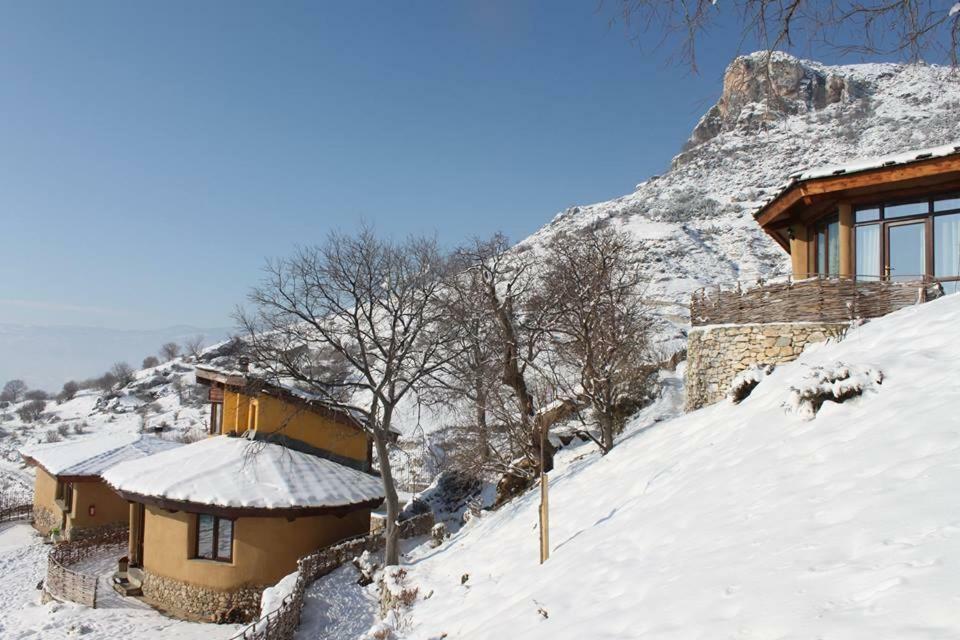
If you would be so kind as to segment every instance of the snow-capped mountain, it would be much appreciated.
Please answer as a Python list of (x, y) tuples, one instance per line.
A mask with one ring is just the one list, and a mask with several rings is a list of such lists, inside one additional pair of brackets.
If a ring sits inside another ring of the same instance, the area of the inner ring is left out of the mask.
[(788, 273), (788, 256), (763, 234), (751, 215), (794, 173), (807, 168), (960, 141), (960, 75), (950, 68), (932, 65), (876, 64), (829, 66), (776, 52), (767, 60), (767, 53), (756, 53), (733, 60), (725, 74), (722, 95), (697, 124), (682, 152), (673, 158), (668, 171), (639, 183), (633, 193), (605, 202), (568, 208), (518, 246), (518, 250), (538, 250), (554, 234), (596, 224), (616, 224), (630, 230), (642, 245), (644, 270), (649, 280), (649, 298), (667, 321), (665, 338), (682, 338), (688, 315), (686, 307), (691, 291), (708, 284), (752, 283), (757, 277)]

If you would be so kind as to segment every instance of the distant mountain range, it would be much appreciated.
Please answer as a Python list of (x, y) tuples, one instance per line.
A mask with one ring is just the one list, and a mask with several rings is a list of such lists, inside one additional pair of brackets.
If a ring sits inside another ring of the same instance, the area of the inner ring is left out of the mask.
[(172, 341), (180, 344), (197, 336), (203, 336), (206, 346), (221, 341), (231, 334), (233, 330), (224, 327), (206, 328), (182, 325), (157, 329), (125, 330), (75, 326), (32, 326), (0, 323), (0, 385), (11, 378), (23, 378), (30, 387), (56, 392), (66, 380), (87, 378), (100, 375), (116, 362), (124, 360), (138, 370), (144, 357), (155, 354), (163, 343)]

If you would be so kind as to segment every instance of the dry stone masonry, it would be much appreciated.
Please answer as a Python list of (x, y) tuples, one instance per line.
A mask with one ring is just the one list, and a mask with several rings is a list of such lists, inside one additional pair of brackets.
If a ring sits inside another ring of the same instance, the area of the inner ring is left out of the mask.
[(249, 586), (228, 593), (206, 588), (145, 571), (142, 588), (144, 596), (164, 606), (185, 613), (219, 622), (245, 622), (256, 618), (258, 614), (261, 594), (268, 585)]
[(725, 396), (736, 374), (754, 365), (783, 363), (791, 361), (798, 357), (806, 345), (841, 337), (849, 325), (845, 322), (818, 323), (814, 322), (726, 325), (696, 327), (691, 330), (688, 339), (686, 383), (686, 409), (690, 411), (718, 401)]

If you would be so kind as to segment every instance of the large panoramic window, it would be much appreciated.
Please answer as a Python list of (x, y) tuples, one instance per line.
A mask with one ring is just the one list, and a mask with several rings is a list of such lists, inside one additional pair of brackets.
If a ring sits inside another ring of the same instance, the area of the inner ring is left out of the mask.
[(196, 558), (227, 562), (232, 561), (233, 534), (233, 521), (228, 519), (206, 514), (196, 514), (196, 529), (195, 554)]
[(960, 195), (954, 194), (902, 202), (886, 203), (858, 208), (854, 212), (855, 227), (855, 270), (857, 279), (866, 280), (886, 279), (893, 280), (909, 280), (931, 278), (940, 282), (948, 294), (960, 290)]

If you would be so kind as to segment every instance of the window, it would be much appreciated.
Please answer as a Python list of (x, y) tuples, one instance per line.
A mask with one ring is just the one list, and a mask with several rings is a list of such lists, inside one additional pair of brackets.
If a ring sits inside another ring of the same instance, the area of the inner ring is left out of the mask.
[(247, 429), (250, 431), (256, 431), (258, 424), (258, 402), (255, 400), (251, 400), (249, 405), (248, 414), (248, 420)]
[(821, 275), (839, 275), (839, 224), (838, 219), (834, 217), (817, 227), (816, 240), (816, 272)]
[(196, 514), (196, 525), (195, 558), (226, 562), (232, 562), (233, 532), (234, 524), (232, 520), (206, 514)]
[(211, 402), (211, 412), (209, 433), (213, 435), (218, 434), (222, 432), (223, 408), (223, 402)]
[(901, 204), (884, 206), (883, 211), (884, 218), (889, 219), (909, 216), (922, 215), (929, 213), (930, 208), (929, 201), (924, 201)]
[(63, 510), (67, 513), (71, 513), (73, 500), (73, 483), (62, 481), (58, 481), (57, 485), (56, 498), (62, 502), (63, 506)]
[(878, 280), (880, 275), (880, 224), (869, 224), (857, 227), (855, 240), (856, 246), (856, 262), (855, 269), (857, 280)]
[(869, 280), (882, 278), (894, 280), (912, 280), (922, 278), (931, 278), (940, 281), (946, 293), (952, 293), (960, 289), (960, 194), (948, 194), (909, 202), (883, 203), (855, 209), (854, 243), (856, 279)]

